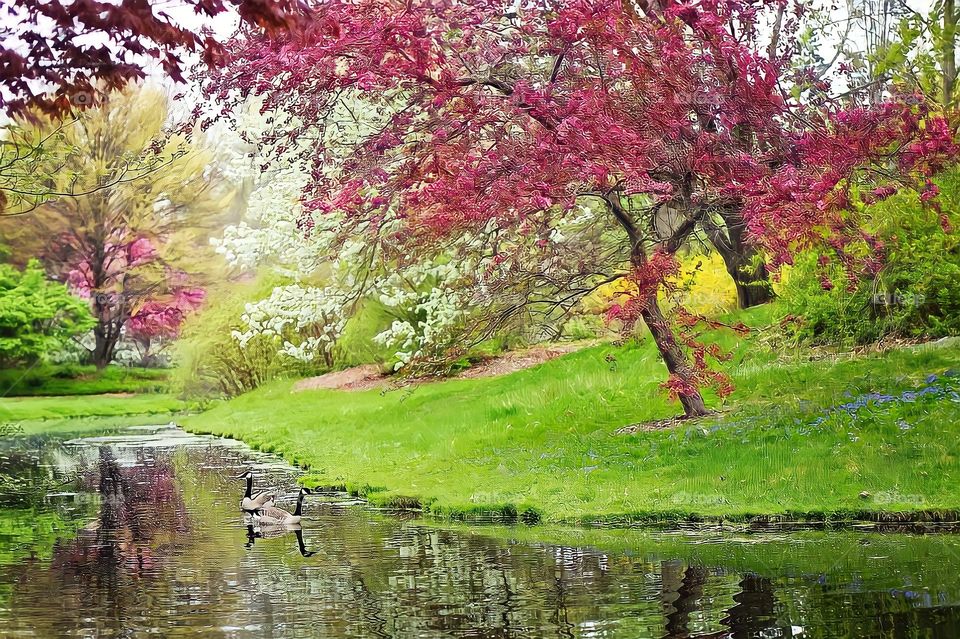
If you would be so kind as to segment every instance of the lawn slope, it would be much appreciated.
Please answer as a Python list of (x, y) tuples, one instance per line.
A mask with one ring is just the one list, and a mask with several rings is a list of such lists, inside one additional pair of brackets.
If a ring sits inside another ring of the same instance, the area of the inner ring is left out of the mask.
[(235, 437), (309, 468), (307, 484), (346, 487), (381, 505), (420, 505), (441, 516), (493, 512), (551, 521), (610, 522), (767, 516), (810, 518), (871, 518), (882, 513), (907, 513), (914, 518), (951, 517), (959, 510), (960, 444), (957, 434), (960, 417), (960, 378), (943, 374), (960, 367), (960, 341), (950, 340), (869, 356), (802, 361), (757, 348), (750, 338), (721, 337), (735, 357), (726, 366), (738, 388), (726, 407), (711, 397), (708, 402), (724, 411), (721, 416), (660, 431), (617, 435), (623, 425), (672, 417), (678, 409), (658, 389), (665, 372), (649, 339), (623, 346), (603, 345), (579, 351), (531, 369), (496, 378), (446, 381), (383, 393), (324, 390), (291, 393), (292, 382), (278, 382), (182, 420), (188, 430)]

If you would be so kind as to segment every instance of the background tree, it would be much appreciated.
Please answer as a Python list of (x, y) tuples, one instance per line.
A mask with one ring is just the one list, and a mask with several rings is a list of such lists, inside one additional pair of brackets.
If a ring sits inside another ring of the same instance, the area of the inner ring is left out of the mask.
[[(201, 258), (209, 226), (217, 223), (216, 215), (228, 194), (217, 186), (209, 155), (194, 141), (166, 129), (166, 97), (158, 91), (133, 87), (110, 95), (99, 106), (84, 111), (73, 124), (59, 130), (74, 152), (67, 155), (59, 172), (45, 176), (46, 186), (53, 191), (61, 190), (64, 183), (78, 186), (83, 195), (53, 199), (30, 215), (6, 221), (2, 228), (7, 236), (19, 234), (22, 246), (34, 246), (50, 272), (89, 299), (96, 320), (91, 358), (99, 368), (112, 361), (117, 344), (130, 320), (144, 332), (154, 332), (156, 318), (163, 317), (164, 332), (175, 328), (170, 324), (183, 313), (183, 301), (198, 298), (192, 265)], [(129, 169), (129, 158), (149, 157), (153, 168), (135, 180), (115, 179)], [(60, 128), (59, 120), (35, 114), (32, 120), (20, 122), (25, 129), (51, 130)]]
[[(774, 264), (788, 262), (795, 251), (816, 245), (842, 255), (848, 243), (861, 241), (849, 196), (855, 183), (876, 174), (857, 170), (880, 166), (885, 184), (914, 183), (953, 153), (951, 133), (937, 122), (919, 124), (929, 113), (921, 106), (886, 104), (848, 111), (842, 104), (806, 104), (783, 92), (788, 59), (761, 44), (757, 29), (762, 7), (747, 2), (722, 5), (623, 3), (611, 0), (525, 6), (507, 12), (499, 2), (443, 3), (423, 2), (328, 2), (316, 7), (308, 30), (285, 38), (244, 38), (232, 43), (230, 66), (213, 74), (208, 93), (230, 107), (255, 94), (276, 120), (265, 141), (280, 153), (300, 139), (315, 140), (299, 155), (311, 177), (303, 194), (308, 210), (342, 216), (344, 234), (363, 232), (370, 258), (399, 265), (443, 248), (453, 238), (484, 235), (475, 254), (481, 264), (503, 265), (512, 259), (500, 239), (533, 236), (557, 218), (589, 202), (604, 214), (593, 222), (621, 236), (619, 260), (635, 285), (635, 296), (614, 314), (627, 325), (641, 321), (651, 332), (670, 374), (667, 386), (691, 416), (706, 412), (698, 388), (709, 383), (730, 390), (706, 365), (706, 357), (720, 354), (698, 343), (689, 329), (699, 320), (675, 308), (673, 324), (657, 299), (678, 269), (673, 255), (706, 219), (763, 244)], [(345, 101), (367, 100), (372, 133), (344, 150), (338, 127), (358, 117)]]
[(892, 88), (905, 88), (909, 91), (919, 91), (932, 103), (938, 104), (949, 114), (956, 110), (956, 39), (957, 9), (955, 0), (938, 0), (928, 5), (915, 6), (904, 0), (848, 0), (845, 6), (832, 12), (819, 11), (806, 18), (810, 23), (805, 45), (811, 52), (829, 46), (835, 47), (835, 54), (828, 60), (816, 58), (816, 79), (840, 79), (835, 94), (849, 101), (861, 101), (876, 104), (884, 100)]
[[(164, 168), (165, 159), (148, 147), (138, 156), (131, 150), (125, 151), (122, 167), (108, 177), (104, 176), (94, 182), (80, 180), (75, 174), (71, 174), (71, 156), (85, 152), (73, 145), (78, 135), (70, 129), (81, 124), (78, 116), (66, 116), (61, 119), (49, 119), (45, 126), (31, 126), (18, 121), (11, 121), (0, 127), (0, 218), (28, 215), (53, 199), (90, 195), (99, 190), (139, 179), (153, 171)], [(66, 172), (72, 179), (55, 181), (49, 178)]]
[[(61, 127), (71, 127), (77, 113), (96, 104), (131, 81), (142, 81), (148, 73), (162, 72), (177, 81), (183, 81), (183, 69), (195, 63), (198, 56), (207, 66), (220, 63), (224, 53), (211, 28), (214, 17), (229, 25), (231, 18), (246, 28), (268, 34), (297, 28), (305, 14), (300, 0), (178, 0), (171, 2), (125, 1), (121, 2), (42, 0), (14, 0), (0, 5), (0, 112), (9, 117), (33, 118), (37, 114), (63, 120)], [(57, 126), (26, 131), (16, 124), (5, 123), (0, 129), (0, 215), (28, 213), (48, 199), (86, 195), (109, 184), (109, 180), (82, 188), (75, 184), (61, 184), (57, 191), (34, 178), (47, 172), (56, 172), (63, 161), (64, 141)], [(156, 166), (132, 160), (126, 171), (110, 178), (116, 183), (132, 179)], [(182, 26), (184, 22), (197, 25), (193, 29)]]

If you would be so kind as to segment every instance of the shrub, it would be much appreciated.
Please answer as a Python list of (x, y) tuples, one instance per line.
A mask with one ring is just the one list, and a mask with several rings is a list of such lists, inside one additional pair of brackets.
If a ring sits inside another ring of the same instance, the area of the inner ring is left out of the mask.
[(244, 329), (241, 318), (248, 300), (263, 299), (273, 288), (275, 283), (263, 280), (246, 284), (231, 286), (227, 291), (213, 294), (202, 310), (188, 318), (182, 327), (180, 338), (175, 345), (174, 359), (178, 365), (173, 381), (176, 389), (190, 397), (217, 395), (235, 396), (254, 389), (265, 382), (279, 377), (308, 375), (319, 372), (318, 366), (303, 363), (286, 356), (280, 352), (279, 338), (265, 335), (254, 336), (242, 349), (232, 333)]
[[(786, 312), (798, 319), (790, 325), (789, 331), (796, 340), (820, 343), (862, 344), (888, 336), (920, 338), (960, 334), (960, 237), (952, 230), (960, 221), (957, 211), (960, 204), (960, 171), (954, 170), (937, 179), (942, 192), (939, 201), (943, 214), (931, 207), (922, 206), (916, 193), (901, 193), (866, 209), (872, 232), (885, 242), (887, 253), (884, 266), (875, 277), (852, 283), (848, 282), (837, 266), (819, 267), (815, 255), (803, 255), (788, 273), (781, 294)], [(821, 282), (824, 275), (834, 286), (826, 291)]]
[(91, 329), (95, 322), (85, 302), (69, 294), (65, 285), (48, 280), (38, 262), (32, 259), (23, 271), (6, 264), (0, 264), (0, 366), (9, 367), (33, 363), (44, 358), (48, 353), (61, 349), (74, 337)]
[(367, 298), (361, 301), (356, 313), (348, 320), (343, 333), (334, 348), (334, 359), (336, 367), (348, 367), (366, 364), (377, 364), (382, 365), (395, 359), (394, 350), (375, 341), (374, 337), (389, 327), (394, 317), (386, 307), (379, 301)]

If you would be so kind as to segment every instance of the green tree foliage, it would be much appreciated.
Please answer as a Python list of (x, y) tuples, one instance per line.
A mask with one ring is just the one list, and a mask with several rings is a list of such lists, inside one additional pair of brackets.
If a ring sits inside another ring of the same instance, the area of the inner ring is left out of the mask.
[(796, 318), (790, 323), (792, 335), (799, 340), (826, 343), (868, 343), (888, 336), (922, 338), (960, 334), (960, 238), (955, 230), (960, 221), (960, 170), (954, 170), (938, 178), (941, 212), (922, 204), (916, 194), (900, 194), (866, 208), (872, 231), (885, 241), (886, 258), (880, 271), (872, 278), (849, 283), (837, 265), (821, 266), (814, 255), (803, 256), (788, 274), (781, 294), (788, 313)]
[(910, 91), (918, 91), (948, 109), (957, 108), (956, 30), (958, 14), (955, 0), (935, 0), (922, 13), (910, 7), (907, 3), (889, 2), (882, 0), (850, 0), (848, 22), (836, 36), (841, 37), (844, 56), (847, 63), (848, 84), (863, 88), (874, 102), (893, 86)]
[(65, 285), (47, 280), (39, 261), (31, 260), (23, 271), (6, 264), (0, 265), (0, 366), (6, 367), (32, 363), (42, 358), (48, 353), (63, 347), (67, 340), (90, 329), (95, 323), (86, 303), (70, 294)]

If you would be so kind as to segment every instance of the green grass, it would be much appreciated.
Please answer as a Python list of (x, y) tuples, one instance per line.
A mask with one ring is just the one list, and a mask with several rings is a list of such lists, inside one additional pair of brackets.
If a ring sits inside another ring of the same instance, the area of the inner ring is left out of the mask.
[(147, 393), (164, 392), (167, 387), (170, 371), (165, 369), (152, 369), (109, 366), (99, 371), (93, 366), (61, 365), (62, 366), (42, 365), (24, 369), (0, 369), (0, 395), (8, 397), (23, 396), (47, 396), (88, 395), (110, 393)]
[(187, 406), (184, 402), (172, 396), (156, 394), (147, 394), (122, 397), (104, 396), (28, 397), (0, 398), (0, 424), (91, 417), (113, 417), (149, 414), (154, 415), (168, 415), (185, 410)]
[[(620, 426), (675, 416), (677, 409), (658, 388), (665, 371), (649, 341), (618, 347), (601, 344), (530, 369), (498, 378), (447, 381), (389, 393), (320, 391), (291, 394), (291, 382), (274, 383), (182, 421), (189, 430), (237, 437), (260, 449), (276, 452), (309, 469), (308, 484), (346, 487), (380, 505), (422, 505), (435, 514), (452, 516), (496, 512), (555, 521), (626, 522), (663, 519), (748, 518), (756, 515), (806, 518), (869, 517), (876, 513), (924, 511), (926, 517), (948, 516), (960, 506), (955, 486), (960, 474), (959, 403), (941, 399), (870, 407), (853, 420), (840, 413), (814, 428), (810, 426), (827, 408), (850, 400), (844, 395), (920, 388), (929, 373), (960, 367), (960, 341), (943, 342), (869, 357), (804, 361), (756, 347), (762, 332), (744, 340), (728, 334), (721, 339), (735, 356), (726, 366), (738, 388), (726, 408), (711, 396), (710, 403), (725, 410), (723, 416), (658, 432), (615, 435)], [(770, 312), (762, 309), (746, 316), (756, 324), (768, 322)]]
[(35, 437), (63, 439), (69, 439), (85, 436), (92, 436), (117, 432), (131, 426), (137, 426), (165, 424), (175, 420), (177, 416), (163, 413), (147, 413), (135, 415), (91, 416), (14, 422), (15, 429), (7, 436), (14, 437)]

